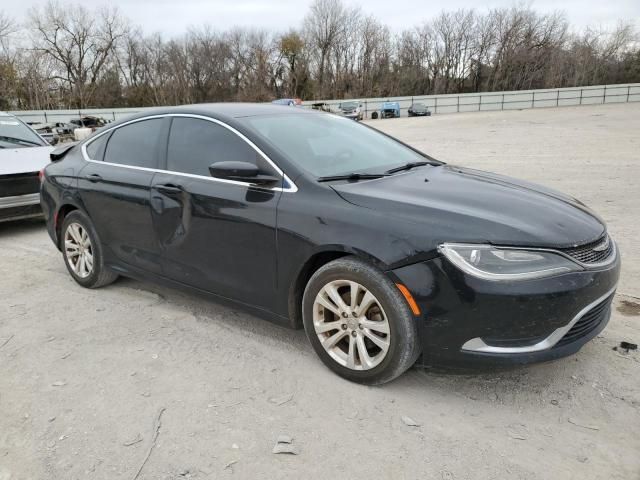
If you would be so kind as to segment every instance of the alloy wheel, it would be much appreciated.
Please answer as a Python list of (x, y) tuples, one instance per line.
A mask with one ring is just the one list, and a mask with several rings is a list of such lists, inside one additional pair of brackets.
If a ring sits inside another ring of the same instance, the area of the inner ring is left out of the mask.
[(370, 370), (381, 363), (389, 351), (391, 335), (388, 319), (379, 301), (368, 289), (356, 282), (348, 280), (336, 280), (326, 284), (317, 294), (313, 307), (313, 323), (316, 334), (326, 352), (340, 365), (353, 370)]
[(69, 265), (75, 274), (81, 278), (87, 278), (93, 271), (94, 262), (93, 249), (90, 238), (86, 229), (78, 223), (70, 223), (65, 231), (64, 240), (65, 257)]

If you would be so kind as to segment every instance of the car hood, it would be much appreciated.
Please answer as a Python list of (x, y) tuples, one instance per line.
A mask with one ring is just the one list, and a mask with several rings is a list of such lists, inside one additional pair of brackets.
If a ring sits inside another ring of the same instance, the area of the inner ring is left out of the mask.
[(47, 165), (50, 161), (49, 153), (55, 149), (51, 146), (34, 147), (8, 148), (0, 149), (0, 175), (6, 175), (35, 172), (39, 171)]
[(374, 210), (383, 215), (423, 224), (425, 235), (435, 244), (447, 241), (454, 242), (478, 242), (505, 245), (541, 247), (567, 247), (579, 245), (599, 239), (607, 229), (599, 217), (578, 200), (545, 187), (499, 175), (472, 169), (445, 165), (418, 168), (408, 172), (374, 180), (332, 185), (334, 190), (345, 200), (353, 204)]

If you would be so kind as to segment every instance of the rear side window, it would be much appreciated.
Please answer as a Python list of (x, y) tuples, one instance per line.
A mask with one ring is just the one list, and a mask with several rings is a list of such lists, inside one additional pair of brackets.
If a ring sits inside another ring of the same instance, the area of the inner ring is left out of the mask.
[(86, 150), (88, 157), (92, 160), (102, 161), (104, 156), (105, 148), (110, 135), (111, 134), (107, 133), (98, 138), (87, 145)]
[(107, 143), (104, 158), (104, 162), (148, 168), (157, 168), (157, 160), (159, 147), (159, 143), (163, 119), (150, 119), (130, 124), (116, 129), (111, 135)]
[(224, 161), (236, 161), (249, 162), (255, 164), (264, 172), (274, 172), (270, 166), (253, 148), (237, 135), (228, 129), (215, 123), (201, 119), (177, 117), (173, 119), (169, 139), (167, 158), (167, 168), (172, 171), (210, 177), (209, 166), (214, 163)]

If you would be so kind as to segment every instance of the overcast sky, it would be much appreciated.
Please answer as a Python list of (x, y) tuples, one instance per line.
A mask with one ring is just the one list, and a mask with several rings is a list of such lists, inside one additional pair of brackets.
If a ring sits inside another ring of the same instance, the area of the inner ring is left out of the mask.
[[(266, 28), (281, 31), (300, 24), (312, 0), (119, 0), (93, 0), (83, 3), (88, 6), (109, 3), (118, 6), (122, 13), (136, 24), (141, 25), (146, 33), (159, 31), (168, 37), (182, 33), (190, 26), (197, 26), (207, 23), (222, 30), (234, 26), (249, 26)], [(514, 5), (514, 0), (489, 0), (482, 2), (467, 0), (432, 1), (428, 0), (345, 0), (346, 4), (360, 6), (365, 13), (374, 15), (396, 31), (415, 25), (434, 16), (443, 9), (472, 8), (483, 11), (493, 7)], [(619, 19), (634, 21), (640, 28), (640, 0), (537, 0), (531, 2), (533, 8), (541, 12), (566, 11), (571, 24), (580, 28), (589, 25), (608, 27), (614, 26)], [(7, 0), (0, 8), (17, 20), (23, 20), (29, 7), (43, 4), (45, 0)]]

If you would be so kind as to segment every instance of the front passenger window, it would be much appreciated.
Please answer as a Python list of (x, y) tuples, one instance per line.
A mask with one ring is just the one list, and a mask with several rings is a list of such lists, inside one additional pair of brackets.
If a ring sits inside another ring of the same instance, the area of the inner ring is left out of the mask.
[(172, 122), (167, 153), (167, 168), (171, 171), (210, 177), (209, 166), (214, 163), (225, 161), (234, 161), (249, 162), (255, 164), (265, 173), (269, 172), (273, 173), (271, 166), (246, 142), (232, 131), (218, 124), (205, 120), (186, 117), (175, 117)]
[(157, 162), (160, 136), (163, 119), (158, 118), (154, 119), (144, 120), (120, 127), (114, 130), (108, 141), (103, 161), (111, 163), (148, 168), (157, 168)]

